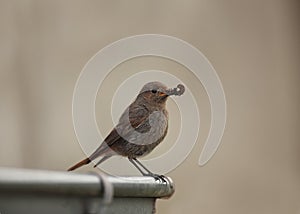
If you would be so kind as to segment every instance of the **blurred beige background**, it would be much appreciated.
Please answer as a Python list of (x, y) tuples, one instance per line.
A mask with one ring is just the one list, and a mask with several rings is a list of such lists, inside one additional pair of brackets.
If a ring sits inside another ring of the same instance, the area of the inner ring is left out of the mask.
[[(228, 120), (221, 147), (211, 161), (205, 167), (199, 167), (197, 163), (209, 126), (209, 107), (204, 90), (199, 86), (200, 101), (203, 107), (200, 113), (203, 126), (196, 147), (184, 163), (168, 175), (172, 177), (176, 185), (176, 194), (169, 200), (160, 200), (158, 204), (158, 213), (175, 214), (187, 213), (223, 214), (265, 214), (300, 213), (300, 110), (300, 67), (299, 56), (300, 52), (299, 5), (298, 1), (278, 0), (246, 0), (154, 1), (25, 1), (0, 1), (0, 166), (63, 170), (85, 156), (75, 138), (72, 122), (71, 108), (73, 89), (81, 70), (90, 57), (106, 45), (121, 38), (131, 35), (149, 33), (165, 34), (181, 38), (201, 50), (211, 62), (220, 76), (226, 94), (228, 109)], [(167, 62), (144, 59), (149, 65), (156, 63), (157, 68), (170, 69)], [(104, 133), (108, 132), (112, 124), (110, 120), (104, 123), (98, 121), (99, 127)], [(97, 118), (101, 118), (99, 111), (100, 105), (97, 100)], [(92, 167), (86, 167), (81, 171), (88, 171)]]

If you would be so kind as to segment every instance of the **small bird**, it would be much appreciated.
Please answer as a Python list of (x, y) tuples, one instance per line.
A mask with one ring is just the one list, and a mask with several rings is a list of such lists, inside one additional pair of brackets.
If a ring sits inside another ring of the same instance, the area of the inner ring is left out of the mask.
[(175, 88), (169, 89), (163, 84), (159, 82), (150, 82), (145, 84), (134, 101), (124, 112), (121, 116), (117, 125), (104, 140), (98, 148), (87, 158), (81, 161), (68, 169), (69, 172), (89, 163), (99, 157), (103, 157), (95, 164), (94, 168), (109, 158), (115, 155), (120, 155), (128, 158), (129, 161), (145, 176), (150, 176), (159, 177), (159, 175), (154, 174), (143, 165), (137, 158), (142, 157), (148, 154), (158, 145), (162, 142), (166, 135), (168, 130), (168, 113), (166, 109), (166, 103), (168, 96), (175, 95), (179, 96), (183, 94), (185, 90), (184, 86), (180, 84)]

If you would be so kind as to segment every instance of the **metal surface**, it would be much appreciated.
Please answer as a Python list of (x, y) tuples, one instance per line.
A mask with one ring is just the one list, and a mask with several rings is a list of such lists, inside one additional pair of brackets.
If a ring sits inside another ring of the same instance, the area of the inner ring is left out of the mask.
[[(99, 196), (102, 192), (102, 181), (94, 174), (86, 174), (66, 172), (34, 170), (22, 169), (0, 168), (0, 192), (10, 191), (11, 192), (41, 193), (48, 194), (64, 194), (76, 196)], [(112, 183), (114, 190), (114, 197), (153, 197), (157, 198), (168, 197), (172, 195), (174, 191), (174, 187), (170, 178), (168, 178), (169, 182), (164, 183), (151, 177), (107, 177), (108, 181)]]
[[(53, 171), (1, 168), (0, 166), (0, 213), (99, 213), (130, 213), (132, 214), (153, 213), (156, 198), (169, 198), (174, 192), (174, 187), (172, 182), (169, 177), (167, 183), (157, 180), (151, 177), (102, 177), (93, 173), (88, 174)], [(113, 201), (109, 204), (104, 204), (103, 201), (107, 192), (105, 183), (110, 184), (113, 188)]]
[(18, 196), (13, 195), (9, 195), (5, 197), (0, 197), (0, 213), (3, 214), (71, 214), (120, 214), (152, 214), (155, 208), (155, 199), (151, 198), (115, 198), (111, 204), (105, 205), (101, 203), (101, 198), (90, 198), (86, 199), (73, 197), (68, 198), (66, 197), (36, 197), (28, 195)]

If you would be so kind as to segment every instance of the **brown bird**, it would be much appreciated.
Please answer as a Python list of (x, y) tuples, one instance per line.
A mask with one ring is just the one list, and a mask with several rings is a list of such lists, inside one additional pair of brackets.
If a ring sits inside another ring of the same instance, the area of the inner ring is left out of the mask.
[(131, 163), (144, 175), (160, 177), (149, 170), (137, 160), (138, 157), (142, 157), (150, 153), (166, 136), (168, 128), (168, 113), (166, 109), (166, 102), (169, 95), (182, 95), (185, 90), (184, 86), (180, 84), (175, 89), (169, 89), (163, 84), (159, 82), (150, 82), (143, 86), (136, 99), (124, 112), (121, 116), (117, 125), (104, 140), (100, 146), (87, 158), (68, 169), (69, 172), (89, 163), (99, 157), (103, 157), (96, 163), (95, 167), (112, 156), (116, 155), (120, 155), (128, 158)]

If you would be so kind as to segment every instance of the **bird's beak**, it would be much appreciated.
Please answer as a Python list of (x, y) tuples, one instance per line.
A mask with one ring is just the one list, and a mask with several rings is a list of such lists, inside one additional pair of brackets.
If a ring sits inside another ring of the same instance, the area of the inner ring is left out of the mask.
[(168, 94), (163, 92), (159, 92), (159, 94), (157, 94), (161, 97), (165, 97), (169, 95)]

